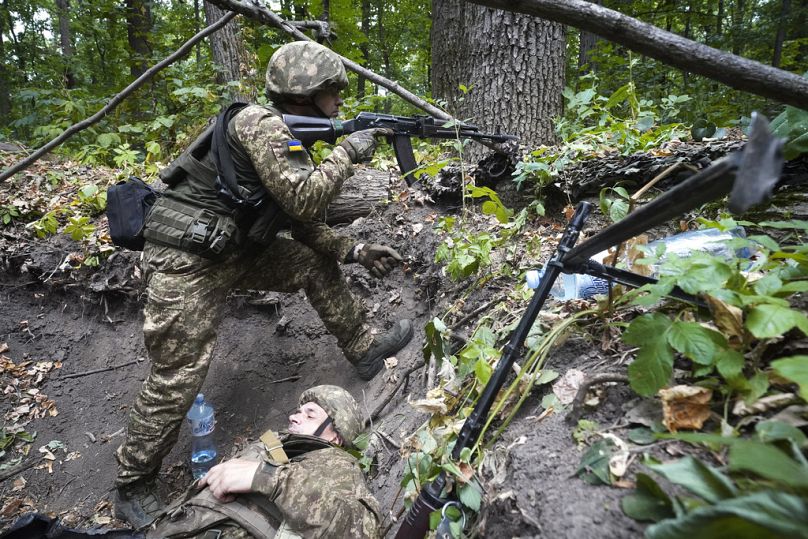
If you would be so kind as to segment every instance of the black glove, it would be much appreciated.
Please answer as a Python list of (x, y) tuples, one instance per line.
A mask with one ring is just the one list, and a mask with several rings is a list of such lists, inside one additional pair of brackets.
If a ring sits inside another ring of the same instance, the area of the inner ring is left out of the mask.
[(384, 128), (374, 128), (355, 132), (347, 136), (339, 145), (345, 149), (353, 163), (357, 163), (369, 161), (372, 157), (377, 147), (377, 136), (392, 136), (392, 130)]
[(376, 244), (366, 244), (361, 247), (355, 257), (355, 261), (365, 267), (375, 278), (381, 278), (389, 274), (400, 261), (403, 260), (401, 255), (397, 251), (390, 247)]

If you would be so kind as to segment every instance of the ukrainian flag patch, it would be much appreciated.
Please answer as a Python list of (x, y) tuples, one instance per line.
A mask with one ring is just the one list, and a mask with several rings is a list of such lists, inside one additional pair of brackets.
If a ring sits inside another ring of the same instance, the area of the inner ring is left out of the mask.
[(301, 141), (292, 139), (294, 140), (289, 140), (287, 143), (288, 150), (291, 152), (304, 151), (304, 149)]

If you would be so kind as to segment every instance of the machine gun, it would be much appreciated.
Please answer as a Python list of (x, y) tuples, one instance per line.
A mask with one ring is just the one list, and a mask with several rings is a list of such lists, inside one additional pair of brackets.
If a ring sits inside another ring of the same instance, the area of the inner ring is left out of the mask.
[[(521, 348), (560, 273), (584, 273), (634, 287), (657, 282), (652, 278), (597, 263), (588, 259), (593, 255), (705, 203), (730, 193), (729, 209), (737, 215), (767, 198), (779, 178), (783, 163), (782, 152), (783, 140), (771, 136), (767, 120), (761, 115), (754, 113), (748, 142), (743, 149), (722, 159), (576, 247), (578, 237), (592, 206), (588, 201), (579, 203), (537, 287), (525, 313), (510, 338), (497, 365), (471, 413), (462, 426), (451, 455), (452, 460), (458, 460), (464, 448), (471, 448), (476, 443), (489, 412), (515, 361), (519, 357)], [(429, 529), (429, 515), (451, 502), (444, 492), (448, 484), (447, 474), (443, 470), (434, 480), (423, 487), (395, 535), (395, 539), (422, 539)], [(676, 288), (671, 295), (692, 302), (697, 299)]]
[(363, 112), (353, 119), (344, 121), (334, 119), (283, 114), (283, 120), (293, 135), (307, 147), (317, 141), (322, 141), (333, 144), (340, 136), (371, 128), (386, 128), (392, 130), (393, 134), (389, 141), (394, 149), (399, 167), (409, 186), (416, 180), (412, 173), (417, 167), (412, 148), (410, 137), (450, 139), (458, 138), (475, 140), (484, 143), (500, 143), (519, 139), (514, 135), (482, 133), (477, 126), (464, 123), (449, 124), (445, 121), (428, 116), (407, 117)]

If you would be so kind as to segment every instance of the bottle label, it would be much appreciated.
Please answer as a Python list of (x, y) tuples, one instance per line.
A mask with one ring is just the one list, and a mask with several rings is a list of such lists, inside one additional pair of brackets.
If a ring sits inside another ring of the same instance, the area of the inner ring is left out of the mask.
[(198, 437), (207, 435), (213, 432), (215, 424), (214, 416), (212, 415), (207, 417), (200, 420), (192, 421), (194, 420), (189, 420), (192, 434), (192, 436)]

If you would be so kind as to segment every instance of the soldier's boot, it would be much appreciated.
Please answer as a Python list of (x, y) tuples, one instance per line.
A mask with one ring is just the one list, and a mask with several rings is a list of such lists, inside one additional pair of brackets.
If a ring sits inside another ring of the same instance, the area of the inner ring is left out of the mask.
[(413, 326), (411, 321), (406, 318), (395, 323), (392, 328), (382, 335), (375, 338), (368, 351), (355, 365), (357, 371), (360, 377), (364, 380), (370, 380), (380, 372), (384, 365), (384, 359), (393, 355), (404, 347), (411, 339), (413, 335)]
[(143, 480), (132, 484), (117, 488), (113, 498), (115, 517), (125, 521), (137, 529), (150, 525), (162, 512), (165, 506), (158, 494), (154, 480)]

